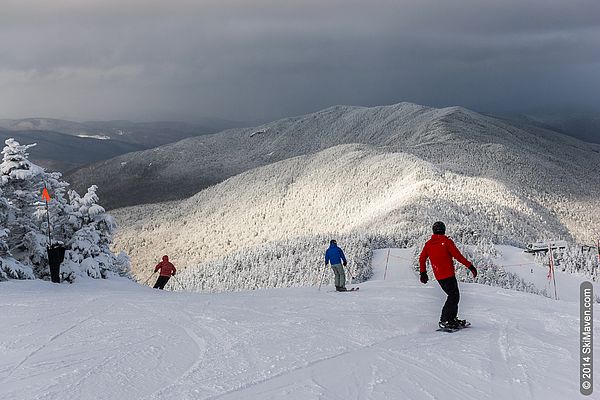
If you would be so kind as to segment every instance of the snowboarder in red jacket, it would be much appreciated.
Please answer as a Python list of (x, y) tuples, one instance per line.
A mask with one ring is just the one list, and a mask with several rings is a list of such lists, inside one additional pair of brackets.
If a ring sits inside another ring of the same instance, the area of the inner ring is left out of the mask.
[(477, 276), (477, 271), (473, 264), (464, 257), (457, 248), (454, 242), (444, 234), (446, 229), (444, 222), (438, 221), (433, 224), (433, 234), (430, 240), (427, 241), (419, 257), (420, 271), (420, 281), (425, 285), (429, 279), (426, 270), (426, 260), (429, 259), (436, 279), (444, 292), (447, 294), (447, 299), (443, 307), (439, 324), (440, 328), (457, 328), (461, 326), (465, 326), (466, 322), (457, 318), (460, 295), (457, 281), (455, 275), (455, 271), (453, 259), (456, 259), (471, 271), (474, 278)]
[(161, 262), (156, 265), (154, 272), (160, 271), (159, 276), (154, 286), (155, 289), (163, 289), (169, 280), (172, 275), (173, 277), (176, 273), (176, 269), (174, 265), (170, 262), (167, 255), (164, 255)]

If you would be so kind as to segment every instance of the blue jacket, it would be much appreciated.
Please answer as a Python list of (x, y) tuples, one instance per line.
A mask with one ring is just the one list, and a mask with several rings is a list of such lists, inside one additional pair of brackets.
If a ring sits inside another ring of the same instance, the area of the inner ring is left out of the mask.
[(344, 254), (341, 248), (340, 248), (335, 244), (331, 244), (330, 246), (325, 253), (325, 262), (326, 266), (329, 262), (332, 265), (338, 264), (342, 264), (342, 261), (346, 263), (346, 259)]

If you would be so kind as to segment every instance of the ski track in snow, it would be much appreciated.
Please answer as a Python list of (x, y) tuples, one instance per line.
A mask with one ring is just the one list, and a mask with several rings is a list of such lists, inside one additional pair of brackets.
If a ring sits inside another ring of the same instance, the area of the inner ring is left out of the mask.
[(329, 293), (327, 289), (302, 288), (214, 294), (162, 292), (138, 286), (126, 280), (82, 281), (74, 285), (54, 285), (43, 282), (7, 282), (0, 284), (0, 306), (6, 311), (0, 327), (0, 400), (146, 399), (196, 399), (200, 400), (269, 399), (464, 399), (468, 400), (563, 399), (578, 396), (578, 306), (575, 302), (551, 300), (543, 297), (479, 285), (461, 283), (461, 313), (474, 323), (470, 328), (451, 334), (434, 331), (445, 296), (434, 280), (423, 286), (411, 266), (414, 249), (376, 250), (373, 261), (375, 280), (362, 284), (360, 292), (352, 294)]
[(84, 323), (92, 318), (92, 316), (88, 316), (82, 320), (50, 337), (50, 339), (44, 344), (40, 346), (30, 353), (12, 369), (10, 371), (4, 380), (3, 383), (11, 377), (13, 373), (39, 352), (45, 349), (54, 341), (63, 335), (76, 328), (81, 326)]
[(370, 345), (367, 345), (356, 350), (347, 351), (328, 357), (311, 362), (306, 365), (293, 369), (285, 371), (279, 374), (263, 380), (262, 381), (252, 382), (244, 387), (227, 392), (208, 398), (211, 400), (226, 398), (231, 394), (235, 393), (237, 395), (235, 396), (244, 395), (242, 392), (247, 389), (251, 389), (266, 383), (285, 378), (285, 381), (289, 381), (296, 376), (305, 377), (305, 371), (306, 371), (322, 363), (325, 363), (336, 360), (344, 361), (343, 358), (352, 358), (346, 356), (353, 356), (365, 351), (371, 350), (378, 346), (381, 346), (402, 336), (408, 335), (408, 333), (401, 334)]

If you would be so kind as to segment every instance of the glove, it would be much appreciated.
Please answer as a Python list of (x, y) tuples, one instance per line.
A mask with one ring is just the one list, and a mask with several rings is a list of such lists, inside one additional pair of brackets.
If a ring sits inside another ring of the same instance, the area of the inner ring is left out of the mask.
[(347, 266), (347, 261), (344, 261), (343, 264), (343, 266)]
[(424, 284), (426, 284), (427, 283), (429, 278), (428, 277), (427, 272), (421, 272), (420, 275), (420, 282)]
[(473, 278), (476, 278), (478, 273), (477, 274), (477, 269), (472, 265), (469, 267), (468, 268), (471, 272), (473, 276)]

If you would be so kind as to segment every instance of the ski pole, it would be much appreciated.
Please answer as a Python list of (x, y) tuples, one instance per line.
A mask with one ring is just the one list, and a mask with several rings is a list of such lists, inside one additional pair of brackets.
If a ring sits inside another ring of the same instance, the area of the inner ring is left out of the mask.
[(318, 290), (320, 291), (321, 290), (321, 286), (323, 281), (326, 267), (324, 268), (323, 269), (323, 273), (322, 271), (321, 279), (320, 281)]
[(352, 281), (354, 278), (352, 271), (350, 267), (351, 266), (347, 266), (348, 273), (349, 277), (349, 283), (352, 284)]
[(156, 272), (155, 270), (144, 282), (143, 284), (146, 285), (148, 282)]
[(172, 276), (179, 285), (181, 288), (181, 289), (185, 291), (185, 287), (182, 284), (178, 279), (179, 278), (174, 277), (176, 276), (174, 275)]

